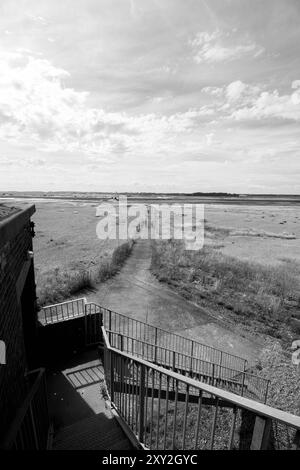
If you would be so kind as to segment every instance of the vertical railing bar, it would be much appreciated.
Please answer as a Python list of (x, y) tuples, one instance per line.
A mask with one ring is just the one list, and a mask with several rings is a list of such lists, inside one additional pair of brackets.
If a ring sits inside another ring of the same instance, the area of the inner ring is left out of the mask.
[(136, 362), (132, 361), (132, 392), (131, 397), (132, 395), (131, 413), (131, 424), (133, 431), (134, 429), (135, 423), (134, 419), (135, 401), (135, 363)]
[(139, 440), (142, 444), (144, 441), (144, 428), (145, 406), (145, 365), (141, 364), (140, 365), (140, 380), (139, 407), (139, 425), (138, 434)]
[(152, 445), (153, 427), (153, 422), (154, 404), (154, 394), (155, 376), (155, 370), (152, 369), (152, 383), (151, 402), (151, 411), (150, 430), (150, 444), (149, 446), (152, 450)]
[(132, 362), (133, 361), (129, 360), (128, 371), (128, 383), (129, 381), (128, 390), (128, 403), (129, 407), (128, 414), (128, 422), (131, 427), (132, 425), (132, 403), (133, 397), (132, 378)]
[(114, 353), (110, 350), (109, 358), (110, 370), (110, 393), (111, 401), (114, 402)]
[(167, 376), (166, 384), (166, 388), (165, 413), (165, 422), (164, 433), (164, 437), (163, 450), (167, 449), (166, 448), (167, 427), (168, 419), (168, 410), (169, 392), (169, 376)]
[(147, 445), (147, 432), (148, 412), (148, 397), (149, 379), (149, 369), (147, 366), (145, 369), (145, 386), (146, 390), (145, 397), (145, 406), (144, 425), (145, 423), (144, 430), (145, 428), (144, 439), (145, 445)]
[(178, 381), (176, 378), (175, 383), (175, 392), (174, 411), (173, 427), (172, 436), (172, 450), (175, 450), (175, 446), (176, 430), (177, 411), (178, 395)]
[(138, 402), (138, 398), (139, 380), (139, 366), (137, 362), (136, 365), (136, 377), (135, 381), (136, 385), (135, 392), (135, 431), (137, 435), (138, 433), (138, 409), (139, 411)]
[(159, 429), (160, 415), (161, 397), (161, 384), (162, 374), (163, 373), (159, 372), (159, 383), (158, 398), (158, 402), (157, 419), (157, 426), (156, 443), (156, 450), (160, 449), (159, 448)]
[(112, 329), (112, 324), (111, 311), (109, 311), (109, 328), (108, 328), (110, 332)]
[(125, 370), (124, 365), (125, 361), (123, 356), (120, 356), (121, 360), (121, 380), (122, 394), (121, 398), (122, 408), (122, 413), (124, 420), (125, 418), (125, 382), (124, 378), (125, 374)]
[(233, 446), (234, 438), (235, 428), (237, 412), (237, 406), (234, 406), (233, 410), (233, 414), (231, 427), (230, 434), (229, 449), (232, 450)]
[(186, 387), (186, 391), (185, 408), (184, 416), (183, 431), (182, 446), (182, 450), (185, 450), (186, 429), (187, 425), (187, 419), (189, 403), (189, 386), (187, 383)]
[(197, 450), (199, 437), (200, 425), (202, 410), (202, 390), (199, 390), (198, 407), (197, 419), (196, 428), (195, 441), (195, 445), (194, 449)]
[(216, 402), (214, 411), (212, 427), (210, 442), (210, 449), (213, 450), (214, 441), (215, 433), (216, 424), (218, 408), (219, 398), (217, 397), (215, 397)]

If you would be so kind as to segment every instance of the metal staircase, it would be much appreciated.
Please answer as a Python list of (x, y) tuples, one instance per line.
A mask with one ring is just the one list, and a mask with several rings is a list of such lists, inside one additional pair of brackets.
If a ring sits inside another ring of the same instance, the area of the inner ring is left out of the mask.
[(269, 382), (247, 371), (247, 361), (236, 356), (128, 317), (95, 304), (87, 303), (84, 298), (74, 301), (44, 308), (39, 321), (46, 325), (82, 317), (85, 326), (84, 331), (86, 346), (101, 344), (105, 381), (110, 405), (118, 417), (119, 423), (126, 434), (142, 448), (157, 449), (289, 449), (299, 447), (300, 418), (265, 405)]

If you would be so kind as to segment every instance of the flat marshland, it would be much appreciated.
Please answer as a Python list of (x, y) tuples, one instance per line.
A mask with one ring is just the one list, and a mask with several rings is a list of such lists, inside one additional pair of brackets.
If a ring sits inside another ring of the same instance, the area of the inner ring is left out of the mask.
[(227, 323), (228, 327), (259, 338), (265, 345), (257, 360), (254, 372), (259, 375), (270, 380), (268, 403), (280, 409), (296, 414), (300, 414), (300, 384), (298, 368), (292, 364), (290, 348), (292, 341), (300, 338), (300, 213), (298, 207), (232, 207), (206, 206), (205, 215), (205, 239), (203, 249), (198, 251), (187, 251), (183, 243), (175, 240), (153, 242), (152, 271), (161, 282), (167, 283), (182, 295), (202, 306)]
[(205, 213), (205, 238), (203, 250), (189, 252), (180, 241), (160, 241), (153, 244), (153, 253), (152, 269), (158, 278), (172, 285), (184, 295), (221, 313), (224, 317), (234, 316), (236, 322), (243, 324), (252, 330), (289, 341), (300, 332), (299, 318), (300, 304), (300, 222), (298, 209), (274, 207), (225, 207), (207, 206)]
[[(299, 373), (291, 362), (289, 349), (292, 341), (300, 337), (300, 207), (292, 202), (280, 205), (274, 203), (266, 205), (240, 204), (214, 204), (205, 204), (205, 246), (201, 251), (186, 251), (180, 241), (153, 241), (151, 271), (162, 284), (167, 283), (175, 291), (204, 308), (211, 314), (222, 320), (231, 330), (235, 329), (242, 344), (246, 333), (251, 337), (258, 337), (266, 347), (259, 361), (257, 373), (271, 379), (268, 403), (298, 414), (300, 389)], [(36, 236), (33, 241), (38, 301), (40, 305), (54, 303), (80, 296), (88, 290), (97, 290), (99, 285), (118, 272), (131, 250), (131, 242), (123, 243), (116, 240), (100, 240), (96, 234), (97, 219), (95, 210), (100, 201), (34, 199), (26, 201), (37, 205), (34, 217)], [(17, 206), (25, 204), (16, 199), (10, 202)], [(154, 198), (150, 201), (140, 200), (146, 203), (159, 203)], [(147, 299), (146, 291), (141, 290), (140, 295)], [(155, 305), (149, 305), (149, 311), (156, 309)], [(179, 201), (170, 199), (169, 203)], [(283, 351), (289, 351), (288, 357)]]
[(130, 252), (131, 248), (131, 242), (123, 243), (116, 240), (101, 240), (97, 238), (96, 227), (98, 220), (96, 216), (96, 208), (97, 204), (71, 201), (55, 201), (36, 201), (36, 213), (33, 218), (36, 225), (36, 236), (34, 240), (35, 264), (38, 301), (41, 306), (47, 304), (59, 302), (78, 296), (84, 289), (92, 289), (98, 282), (102, 282), (116, 273)]

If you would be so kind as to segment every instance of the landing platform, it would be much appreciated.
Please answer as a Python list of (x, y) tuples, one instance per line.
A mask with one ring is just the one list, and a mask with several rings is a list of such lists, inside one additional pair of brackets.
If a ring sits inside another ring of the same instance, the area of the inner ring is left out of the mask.
[(63, 362), (54, 370), (48, 372), (47, 383), (50, 416), (54, 427), (53, 450), (94, 450), (133, 449), (132, 445), (122, 430), (112, 413), (109, 406), (102, 393), (104, 376), (102, 364), (99, 358), (97, 350), (90, 350), (80, 353), (75, 353), (72, 358)]

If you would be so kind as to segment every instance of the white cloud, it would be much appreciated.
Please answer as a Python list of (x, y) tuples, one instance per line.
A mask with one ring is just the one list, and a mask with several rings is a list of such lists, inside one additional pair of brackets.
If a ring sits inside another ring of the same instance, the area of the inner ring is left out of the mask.
[(300, 119), (300, 80), (294, 80), (291, 85), (292, 91), (290, 94), (281, 94), (276, 90), (266, 91), (266, 87), (261, 85), (253, 85), (247, 84), (239, 80), (237, 80), (223, 87), (206, 87), (201, 90), (210, 95), (213, 99), (213, 103), (209, 105), (211, 110), (222, 119), (232, 119), (236, 121), (277, 119), (299, 121)]
[(251, 41), (244, 39), (238, 44), (236, 44), (237, 39), (231, 37), (231, 34), (223, 34), (221, 31), (217, 30), (212, 33), (204, 32), (199, 32), (189, 43), (194, 52), (194, 61), (199, 64), (205, 62), (210, 63), (230, 61), (238, 59), (244, 56), (251, 56), (255, 58), (260, 56), (264, 52), (264, 48)]
[(100, 108), (92, 108), (87, 105), (88, 92), (79, 92), (67, 86), (70, 76), (67, 71), (53, 66), (49, 61), (30, 55), (30, 51), (21, 51), (0, 54), (0, 138), (14, 142), (35, 144), (42, 151), (51, 152), (61, 150), (72, 152), (81, 152), (89, 156), (93, 156), (117, 158), (125, 154), (153, 155), (159, 153), (166, 153), (183, 145), (179, 138), (179, 134), (192, 132), (198, 120), (213, 112), (205, 106), (168, 116), (153, 114), (131, 116), (123, 112), (108, 112)]
[(294, 80), (292, 83), (292, 89), (298, 89), (296, 88), (300, 87), (300, 80)]
[(241, 96), (247, 87), (245, 83), (244, 83), (239, 80), (238, 80), (229, 84), (226, 89), (226, 95), (229, 101), (233, 102), (238, 100)]
[(238, 120), (258, 120), (270, 118), (283, 119), (287, 119), (296, 121), (300, 121), (300, 88), (292, 87), (296, 90), (290, 94), (280, 95), (277, 90), (270, 92), (264, 91), (257, 96), (253, 97), (251, 104), (235, 109), (231, 115), (231, 118)]

